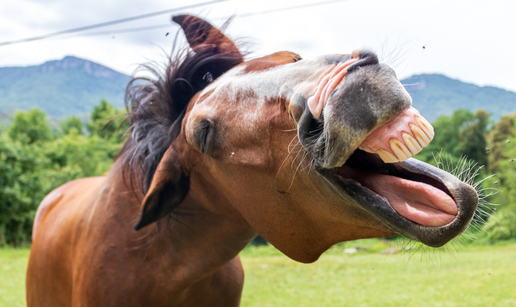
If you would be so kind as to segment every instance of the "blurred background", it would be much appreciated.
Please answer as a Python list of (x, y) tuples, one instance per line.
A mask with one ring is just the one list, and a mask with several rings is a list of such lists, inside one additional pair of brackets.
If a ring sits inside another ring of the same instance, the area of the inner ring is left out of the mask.
[[(362, 295), (344, 296), (350, 306), (516, 306), (516, 267), (512, 260), (516, 255), (516, 93), (515, 20), (516, 2), (507, 0), (480, 1), (474, 0), (433, 1), (387, 0), (208, 1), (122, 0), (18, 0), (0, 2), (0, 249), (0, 306), (24, 306), (23, 283), (34, 213), (44, 196), (59, 185), (76, 178), (101, 175), (108, 171), (124, 140), (124, 89), (138, 65), (149, 62), (166, 63), (175, 41), (180, 47), (185, 41), (177, 25), (171, 22), (171, 15), (187, 13), (202, 17), (219, 27), (232, 18), (225, 32), (230, 38), (245, 44), (249, 59), (284, 50), (296, 52), (306, 59), (330, 53), (349, 53), (357, 48), (376, 51), (381, 61), (390, 65), (413, 98), (413, 105), (435, 126), (436, 138), (416, 158), (454, 170), (475, 184), (483, 196), (483, 205), (467, 235), (457, 240), (459, 249), (463, 249), (464, 261), (438, 256), (413, 244), (399, 243), (397, 239), (348, 242), (335, 246), (319, 263), (309, 268), (292, 262), (277, 252), (259, 237), (242, 255), (249, 279), (244, 292), (245, 306), (264, 306), (263, 301), (277, 302), (270, 306), (341, 306), (342, 288), (354, 289), (359, 281), (370, 288), (351, 290)], [(385, 255), (400, 253), (411, 249), (410, 255), (420, 254), (422, 259), (442, 259), (442, 270), (438, 272), (417, 262), (407, 271), (403, 258), (388, 261)], [(378, 303), (368, 292), (382, 298)], [(307, 300), (297, 302), (297, 294)], [(316, 303), (324, 295), (327, 301)]]

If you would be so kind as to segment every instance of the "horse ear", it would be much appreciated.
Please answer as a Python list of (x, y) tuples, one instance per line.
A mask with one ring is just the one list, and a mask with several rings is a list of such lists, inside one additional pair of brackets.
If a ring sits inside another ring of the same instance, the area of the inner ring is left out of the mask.
[(189, 191), (190, 182), (188, 176), (182, 172), (178, 164), (177, 156), (171, 146), (166, 152), (158, 165), (149, 188), (143, 201), (142, 210), (140, 220), (135, 227), (136, 231), (166, 216), (174, 210), (178, 205), (182, 203)]
[(241, 62), (243, 61), (243, 57), (233, 41), (227, 37), (218, 29), (212, 26), (211, 24), (204, 20), (195, 16), (189, 15), (177, 15), (172, 18), (172, 20), (181, 26), (184, 32), (190, 47), (195, 51), (205, 45), (217, 46), (218, 52), (216, 53), (223, 53), (230, 54), (233, 56), (239, 57)]

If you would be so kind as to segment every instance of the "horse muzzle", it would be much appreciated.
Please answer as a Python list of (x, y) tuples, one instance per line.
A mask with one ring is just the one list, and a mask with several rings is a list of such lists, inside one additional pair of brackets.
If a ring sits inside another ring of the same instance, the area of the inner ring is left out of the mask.
[(448, 173), (410, 157), (416, 154), (432, 140), (434, 133), (432, 126), (411, 106), (412, 99), (398, 80), (393, 70), (383, 64), (379, 64), (375, 55), (369, 52), (354, 52), (351, 57), (342, 57), (342, 61), (322, 79), (314, 95), (307, 100), (306, 107), (298, 122), (298, 135), (302, 145), (311, 154), (314, 168), (325, 180), (337, 195), (347, 201), (351, 200), (379, 220), (390, 229), (407, 237), (435, 247), (443, 245), (466, 229), (476, 210), (478, 203), (478, 196), (473, 188)]
[[(434, 135), (430, 124), (423, 119), (415, 109), (409, 109), (413, 100), (398, 80), (393, 70), (383, 64), (377, 64), (377, 57), (371, 52), (360, 52), (364, 59), (350, 57), (343, 56), (340, 63), (322, 79), (318, 85), (314, 95), (308, 98), (305, 109), (298, 123), (299, 138), (304, 147), (315, 153), (315, 164), (322, 168), (332, 168), (342, 165), (356, 149), (363, 143), (362, 149), (379, 154), (388, 162), (396, 162), (406, 160), (424, 147)], [(396, 119), (396, 116), (403, 116), (404, 120)], [(378, 133), (370, 133), (376, 129)], [(414, 143), (412, 139), (416, 140), (419, 144)], [(400, 127), (402, 123), (407, 127)], [(403, 135), (403, 128), (407, 128)]]

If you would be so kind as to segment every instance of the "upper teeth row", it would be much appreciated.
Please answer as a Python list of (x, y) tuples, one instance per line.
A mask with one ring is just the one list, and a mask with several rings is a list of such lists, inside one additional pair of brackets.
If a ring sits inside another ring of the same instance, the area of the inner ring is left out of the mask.
[(384, 149), (377, 149), (376, 152), (384, 162), (391, 163), (404, 161), (419, 152), (430, 143), (434, 136), (434, 131), (432, 126), (424, 118), (416, 116), (415, 118), (419, 126), (413, 124), (409, 124), (410, 129), (415, 137), (405, 132), (401, 133), (404, 143), (396, 139), (390, 139), (389, 143), (392, 153)]

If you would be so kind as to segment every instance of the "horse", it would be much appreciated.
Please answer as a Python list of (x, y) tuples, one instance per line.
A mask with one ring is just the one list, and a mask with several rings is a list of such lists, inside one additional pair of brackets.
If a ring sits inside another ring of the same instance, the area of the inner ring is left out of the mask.
[(188, 46), (169, 62), (165, 72), (155, 77), (135, 78), (127, 88), (128, 116), (130, 123), (127, 140), (106, 177), (84, 178), (63, 184), (44, 198), (36, 213), (26, 283), (28, 306), (239, 306), (243, 287), (244, 273), (238, 254), (258, 234), (290, 258), (305, 263), (315, 262), (325, 250), (339, 242), (365, 238), (384, 237), (399, 234), (432, 247), (441, 246), (467, 229), (477, 207), (478, 195), (472, 187), (446, 172), (411, 157), (428, 144), (434, 135), (433, 127), (411, 106), (412, 100), (389, 66), (380, 62), (374, 52), (359, 49), (349, 54), (330, 54), (307, 60), (293, 52), (282, 51), (248, 61), (234, 42), (207, 21), (191, 15), (179, 15), (172, 18), (183, 30)]

